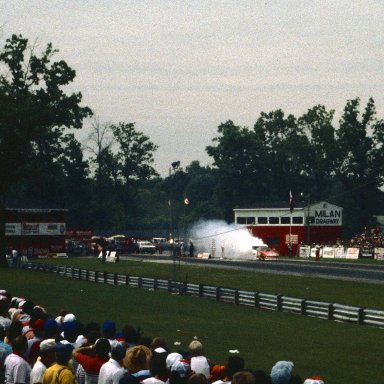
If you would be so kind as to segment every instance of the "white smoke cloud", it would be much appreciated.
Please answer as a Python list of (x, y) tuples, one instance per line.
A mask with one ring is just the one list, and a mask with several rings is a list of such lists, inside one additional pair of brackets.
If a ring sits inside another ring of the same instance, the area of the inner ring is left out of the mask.
[[(217, 220), (205, 221), (201, 220), (192, 226), (192, 227), (189, 231), (189, 236), (195, 244), (196, 253), (205, 252), (210, 253), (212, 257), (219, 258), (221, 257), (233, 259), (252, 259), (256, 258), (252, 254), (252, 246), (257, 245), (263, 245), (263, 241), (260, 239), (251, 235), (247, 228), (238, 226), (233, 223), (228, 225), (226, 222)], [(225, 249), (223, 253), (222, 247)]]

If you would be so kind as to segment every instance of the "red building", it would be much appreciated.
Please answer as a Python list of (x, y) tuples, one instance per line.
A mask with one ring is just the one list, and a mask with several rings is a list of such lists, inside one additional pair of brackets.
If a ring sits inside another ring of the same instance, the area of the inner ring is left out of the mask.
[(53, 253), (65, 252), (65, 244), (66, 222), (67, 210), (61, 209), (16, 209), (6, 208), (6, 224), (5, 228), (6, 244), (8, 248), (15, 248), (24, 255), (30, 257), (36, 257), (39, 255), (46, 255)]
[(269, 246), (278, 250), (283, 255), (288, 255), (288, 244), (292, 243), (292, 254), (296, 255), (297, 249), (297, 245), (303, 243), (308, 244), (334, 242), (342, 237), (342, 208), (338, 206), (323, 201), (318, 203), (308, 205), (296, 206), (292, 213), (288, 207), (283, 207), (275, 205), (266, 205), (262, 207), (248, 208), (238, 208), (234, 209), (235, 221), (236, 225), (244, 225), (251, 231), (253, 236), (260, 238)]

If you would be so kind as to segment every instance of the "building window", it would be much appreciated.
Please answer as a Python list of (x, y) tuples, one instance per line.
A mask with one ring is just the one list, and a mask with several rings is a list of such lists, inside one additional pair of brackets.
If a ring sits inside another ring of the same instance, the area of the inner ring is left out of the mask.
[(281, 224), (290, 224), (291, 222), (290, 217), (283, 216), (285, 217), (281, 217)]
[(269, 217), (269, 224), (279, 224), (279, 217)]
[(246, 218), (247, 224), (255, 224), (255, 217), (248, 217)]
[(268, 222), (268, 218), (266, 217), (258, 217), (258, 224), (267, 224)]
[(295, 224), (303, 224), (303, 217), (293, 217), (292, 219), (292, 223)]
[(246, 217), (237, 217), (237, 224), (246, 224)]

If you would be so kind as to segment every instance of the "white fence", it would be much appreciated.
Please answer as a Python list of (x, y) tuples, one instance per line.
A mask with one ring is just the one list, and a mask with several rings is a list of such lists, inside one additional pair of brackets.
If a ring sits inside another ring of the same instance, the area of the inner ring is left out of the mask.
[[(374, 247), (376, 248), (362, 247), (351, 247), (345, 248), (341, 246), (326, 246), (320, 248), (320, 257), (324, 259), (369, 259), (384, 260), (384, 248)], [(298, 250), (298, 256), (302, 258), (315, 258), (316, 247), (304, 246), (300, 246)]]
[(367, 309), (360, 307), (304, 299), (281, 295), (272, 294), (206, 285), (153, 278), (138, 277), (109, 272), (92, 271), (78, 268), (40, 263), (27, 262), (23, 265), (23, 269), (53, 273), (64, 277), (98, 283), (117, 285), (154, 290), (160, 290), (178, 293), (223, 302), (282, 312), (288, 312), (332, 320), (384, 328), (384, 310)]

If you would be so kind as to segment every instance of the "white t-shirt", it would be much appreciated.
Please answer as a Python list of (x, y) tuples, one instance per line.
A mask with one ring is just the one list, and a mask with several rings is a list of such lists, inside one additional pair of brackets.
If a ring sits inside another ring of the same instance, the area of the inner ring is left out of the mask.
[(165, 382), (154, 377), (149, 377), (151, 378), (148, 378), (142, 381), (143, 384), (168, 384), (169, 382), (169, 380), (168, 380)]
[(5, 379), (6, 377), (5, 384), (13, 384), (17, 383), (28, 384), (30, 383), (30, 375), (31, 369), (28, 363), (21, 357), (13, 353), (8, 355), (4, 362), (5, 368)]
[(196, 356), (191, 358), (191, 362), (190, 366), (192, 371), (196, 373), (200, 373), (204, 374), (209, 380), (210, 374), (210, 367), (207, 358), (203, 356)]
[(103, 364), (100, 370), (98, 380), (98, 384), (112, 384), (113, 382), (113, 376), (117, 371), (122, 370), (123, 372), (123, 369), (117, 361), (111, 358), (110, 357), (109, 361)]
[(33, 367), (33, 368), (30, 375), (30, 384), (41, 383), (42, 383), (43, 379), (43, 376), (47, 368), (40, 360), (37, 360)]

